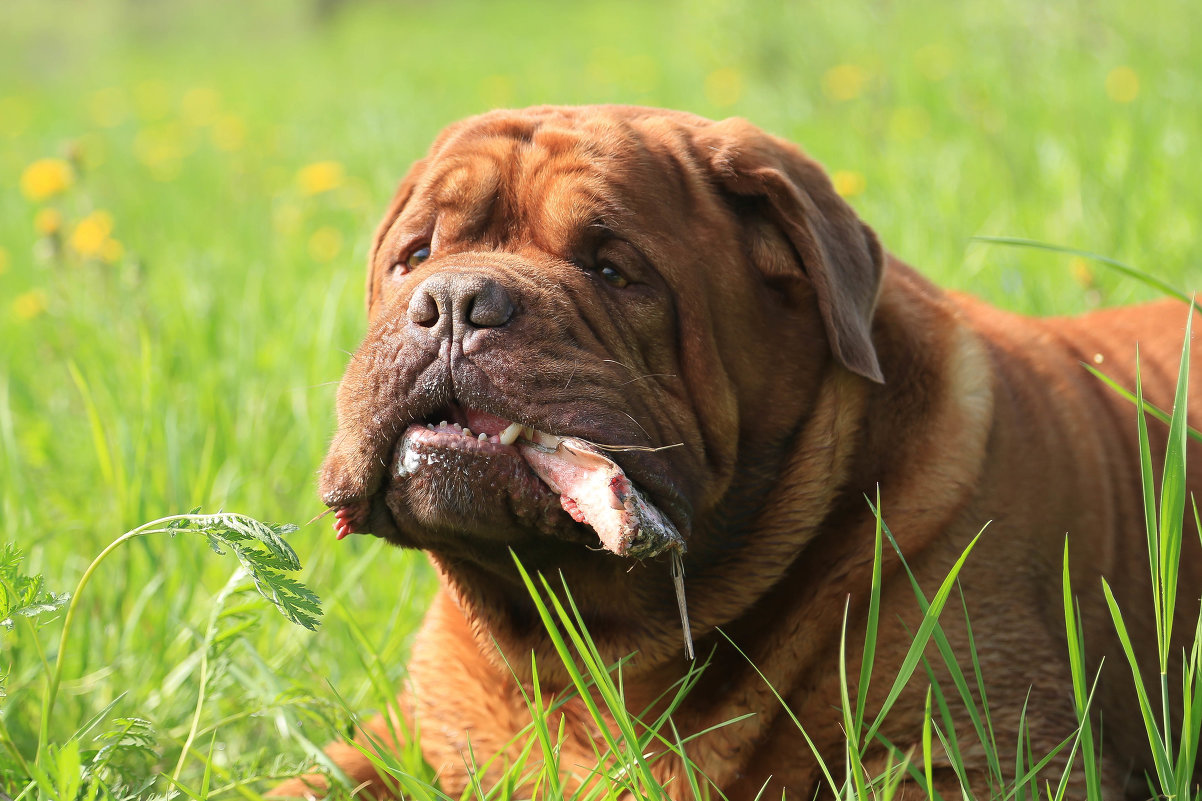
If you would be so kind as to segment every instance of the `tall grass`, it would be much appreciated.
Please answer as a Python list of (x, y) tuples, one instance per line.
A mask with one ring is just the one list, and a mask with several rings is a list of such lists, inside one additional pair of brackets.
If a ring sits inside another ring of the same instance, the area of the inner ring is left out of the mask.
[[(346, 730), (363, 710), (385, 710), (404, 675), (410, 644), (436, 580), (422, 557), (358, 539), (335, 548), (322, 527), (304, 527), (290, 538), (327, 613), (319, 636), (279, 621), (241, 588), (226, 593), (229, 568), (199, 537), (137, 537), (111, 553), (77, 602), (64, 652), (60, 601), (117, 532), (192, 507), (247, 510), (262, 519), (304, 521), (319, 511), (312, 478), (332, 431), (333, 385), (362, 333), (361, 267), (370, 233), (400, 175), (447, 122), (494, 106), (560, 102), (632, 102), (687, 109), (714, 117), (739, 115), (800, 143), (831, 170), (839, 187), (891, 250), (943, 285), (967, 290), (1019, 312), (1063, 313), (1148, 297), (1154, 292), (1061, 254), (970, 245), (975, 234), (1057, 241), (1147, 265), (1172, 284), (1195, 285), (1202, 201), (1195, 189), (1202, 60), (1183, 0), (988, 3), (768, 2), (640, 3), (462, 0), (434, 3), (183, 0), (172, 2), (6, 0), (0, 3), (0, 540), (21, 546), (0, 556), (9, 574), (13, 627), (0, 632), (2, 786), (12, 796), (23, 791), (38, 748), (47, 675), (61, 665), (43, 770), (65, 798), (86, 764), (165, 791), (169, 775), (197, 795), (246, 797), (319, 758), (320, 744)], [(68, 163), (73, 180), (57, 194), (36, 197), (21, 189), (24, 172), (44, 157)], [(388, 763), (411, 793), (434, 778), (413, 745)], [(214, 608), (236, 609), (237, 633), (212, 646)], [(87, 221), (122, 246), (93, 252), (76, 230)], [(932, 688), (931, 748), (946, 736), (939, 688)]]

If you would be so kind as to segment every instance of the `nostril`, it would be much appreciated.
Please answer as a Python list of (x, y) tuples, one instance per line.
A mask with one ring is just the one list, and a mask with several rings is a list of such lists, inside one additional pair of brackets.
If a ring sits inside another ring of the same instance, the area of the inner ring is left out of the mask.
[(506, 291), (498, 282), (488, 281), (478, 288), (471, 300), (468, 315), (468, 322), (473, 326), (480, 328), (498, 327), (507, 323), (514, 313), (514, 309), (511, 299)]
[(439, 320), (439, 310), (438, 305), (430, 293), (419, 287), (412, 297), (409, 303), (407, 313), (409, 320), (414, 323), (426, 327), (433, 327)]

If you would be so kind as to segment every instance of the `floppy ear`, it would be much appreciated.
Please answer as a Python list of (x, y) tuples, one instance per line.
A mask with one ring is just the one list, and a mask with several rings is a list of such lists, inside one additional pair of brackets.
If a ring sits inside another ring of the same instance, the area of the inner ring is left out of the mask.
[(368, 256), (366, 283), (366, 305), (369, 318), (376, 293), (376, 276), (375, 265), (376, 255), (385, 236), (411, 197), (416, 186), (426, 169), (427, 159), (420, 159), (414, 163), (399, 185), (384, 217), (376, 229)]
[(767, 134), (742, 119), (731, 118), (700, 129), (696, 136), (697, 154), (723, 190), (738, 196), (764, 199), (771, 222), (785, 234), (801, 262), (801, 267), (813, 286), (833, 354), (847, 369), (876, 382), (884, 381), (871, 335), (871, 323), (881, 281), (883, 254), (875, 233), (861, 222), (849, 206), (838, 196), (825, 172), (793, 144)]

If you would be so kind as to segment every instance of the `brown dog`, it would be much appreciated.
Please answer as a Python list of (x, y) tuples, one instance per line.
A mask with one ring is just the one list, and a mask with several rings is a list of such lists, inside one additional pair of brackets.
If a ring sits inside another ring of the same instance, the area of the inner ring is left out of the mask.
[[(864, 497), (879, 489), (883, 513), (928, 598), (980, 528), (992, 520), (960, 574), (1000, 751), (1011, 765), (1024, 703), (1037, 759), (1075, 729), (1060, 593), (1061, 555), (1067, 533), (1091, 669), (1109, 657), (1095, 710), (1103, 720), (1106, 790), (1113, 798), (1142, 783), (1148, 756), (1131, 682), (1101, 597), (1100, 575), (1112, 585), (1141, 654), (1154, 654), (1134, 408), (1080, 367), (1092, 362), (1131, 387), (1137, 340), (1150, 401), (1169, 405), (1187, 310), (1175, 301), (1066, 319), (1028, 320), (940, 290), (882, 250), (874, 234), (836, 194), (822, 169), (793, 146), (737, 119), (713, 122), (683, 113), (628, 107), (545, 108), (491, 113), (450, 126), (405, 178), (375, 239), (368, 279), (369, 333), (348, 367), (338, 394), (339, 428), (320, 477), (323, 500), (337, 512), (339, 534), (365, 531), (429, 553), (443, 583), (415, 645), (405, 706), (421, 726), (423, 751), (452, 795), (465, 787), (468, 740), (477, 759), (503, 749), (530, 718), (509, 668), (528, 671), (533, 650), (548, 695), (568, 682), (512, 564), (511, 550), (532, 571), (563, 575), (607, 660), (635, 654), (623, 671), (627, 705), (642, 711), (688, 668), (668, 561), (683, 550), (692, 637), (711, 664), (673, 719), (682, 737), (753, 712), (690, 743), (689, 757), (728, 798), (779, 797), (812, 798), (822, 779), (811, 751), (749, 659), (788, 703), (836, 774), (844, 756), (837, 657), (846, 602), (850, 643), (862, 637), (872, 568), (874, 517)], [(920, 614), (899, 560), (886, 557), (870, 719), (904, 656)], [(921, 669), (881, 731), (903, 753), (918, 743), (927, 681)], [(1177, 631), (1191, 635), (1202, 574), (1197, 537), (1190, 528), (1185, 548)], [(595, 732), (578, 702), (568, 704), (563, 766), (592, 764)], [(965, 722), (960, 738), (975, 795), (991, 793), (986, 764)], [(352, 780), (375, 781), (370, 761), (345, 745), (330, 751)], [(960, 611), (943, 618), (959, 659), (970, 659)], [(944, 796), (960, 796), (959, 781), (942, 758), (932, 768)], [(1153, 421), (1154, 460), (1162, 459), (1165, 428)], [(679, 767), (665, 758), (655, 768), (666, 781)], [(874, 744), (868, 758), (883, 768), (885, 747)]]

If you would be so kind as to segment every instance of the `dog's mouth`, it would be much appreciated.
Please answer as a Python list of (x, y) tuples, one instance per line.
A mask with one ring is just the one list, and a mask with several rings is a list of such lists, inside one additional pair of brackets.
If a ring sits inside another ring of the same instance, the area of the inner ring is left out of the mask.
[[(603, 548), (622, 557), (649, 558), (670, 549), (683, 550), (684, 542), (674, 525), (645, 495), (601, 446), (578, 437), (558, 435), (479, 409), (451, 402), (407, 427), (397, 439), (382, 490), (383, 500), (401, 529), (413, 524), (426, 528), (491, 536), (504, 532), (515, 523), (521, 528), (588, 542), (590, 528)], [(335, 527), (339, 539), (362, 530), (371, 501), (359, 501), (336, 509)]]

